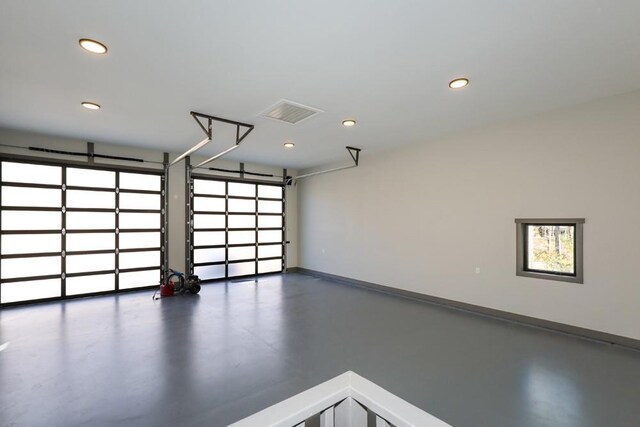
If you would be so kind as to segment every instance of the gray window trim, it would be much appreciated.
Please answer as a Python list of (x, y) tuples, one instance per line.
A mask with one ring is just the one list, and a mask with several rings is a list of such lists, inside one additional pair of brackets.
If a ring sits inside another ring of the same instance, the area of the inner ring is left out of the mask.
[[(585, 222), (585, 218), (516, 218), (516, 275), (518, 276), (542, 279), (575, 283), (581, 284), (584, 283), (583, 268), (583, 226)], [(524, 234), (526, 225), (544, 225), (551, 224), (573, 225), (576, 231), (575, 238), (575, 275), (570, 276), (558, 274), (529, 271), (525, 269), (524, 261), (525, 255), (525, 241)]]

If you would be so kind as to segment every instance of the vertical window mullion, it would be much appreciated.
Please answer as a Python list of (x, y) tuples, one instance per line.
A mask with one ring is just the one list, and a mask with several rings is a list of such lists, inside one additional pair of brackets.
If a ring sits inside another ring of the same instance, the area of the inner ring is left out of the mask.
[(119, 223), (120, 215), (119, 211), (120, 201), (120, 173), (118, 170), (115, 174), (115, 255), (115, 291), (119, 293), (119, 248), (120, 250), (119, 241), (120, 234), (119, 229)]
[(229, 278), (229, 182), (225, 180), (225, 279)]
[(66, 297), (66, 224), (66, 181), (67, 169), (64, 165), (61, 169), (62, 178), (61, 179), (62, 184), (61, 187), (61, 296), (62, 298)]
[(259, 248), (259, 234), (258, 230), (259, 226), (259, 208), (258, 186), (254, 184), (255, 194), (255, 255), (254, 253), (255, 259), (254, 274), (258, 274), (258, 262), (259, 254), (258, 256)]

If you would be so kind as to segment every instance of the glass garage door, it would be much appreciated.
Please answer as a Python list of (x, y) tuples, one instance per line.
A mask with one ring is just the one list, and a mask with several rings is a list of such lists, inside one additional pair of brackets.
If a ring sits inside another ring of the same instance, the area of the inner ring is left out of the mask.
[(157, 285), (160, 279), (162, 239), (162, 175), (157, 174), (48, 164), (25, 163), (4, 159), (0, 164), (0, 304), (5, 304), (110, 292)]
[(231, 278), (267, 273), (282, 272), (284, 267), (284, 186), (274, 185), (224, 181), (205, 178), (194, 178), (192, 190), (191, 254), (193, 272), (203, 280)]

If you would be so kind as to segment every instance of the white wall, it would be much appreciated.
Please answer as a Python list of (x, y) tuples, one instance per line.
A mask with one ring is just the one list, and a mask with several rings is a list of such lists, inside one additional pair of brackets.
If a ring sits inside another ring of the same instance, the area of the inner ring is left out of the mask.
[[(299, 182), (300, 267), (311, 269), (477, 305), (640, 339), (640, 277), (637, 270), (640, 258), (640, 91), (524, 119), (372, 155), (363, 154), (360, 167)], [(515, 223), (516, 217), (584, 217), (584, 285), (520, 277), (515, 276)]]
[[(169, 263), (172, 268), (184, 271), (185, 255), (185, 189), (184, 162), (180, 162), (170, 169), (169, 188)], [(10, 153), (23, 156), (42, 157), (86, 162), (86, 158), (43, 153), (17, 148), (31, 146), (52, 149), (85, 152), (88, 144), (84, 141), (0, 128), (0, 153)], [(287, 268), (297, 267), (297, 224), (296, 220), (297, 208), (297, 188), (288, 188), (287, 193), (288, 200), (287, 213), (287, 237), (291, 242), (288, 251)], [(95, 152), (101, 154), (140, 158), (148, 161), (163, 162), (163, 152), (119, 145), (99, 143), (95, 143)], [(95, 159), (96, 163), (121, 164), (136, 167), (142, 167), (163, 169), (161, 165), (153, 163), (145, 163), (127, 162), (104, 159)], [(245, 164), (245, 170), (262, 173), (271, 173), (281, 175), (282, 169), (252, 164)], [(221, 158), (207, 166), (235, 170), (239, 169), (239, 163)], [(206, 157), (192, 157), (192, 164), (202, 161)], [(237, 177), (237, 174), (229, 174), (209, 172), (213, 174)], [(172, 153), (170, 159), (176, 158), (180, 153)], [(8, 144), (17, 147), (7, 147)]]

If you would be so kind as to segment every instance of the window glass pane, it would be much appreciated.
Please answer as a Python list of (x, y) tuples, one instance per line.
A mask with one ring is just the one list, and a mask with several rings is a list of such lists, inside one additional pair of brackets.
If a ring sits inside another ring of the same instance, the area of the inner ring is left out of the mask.
[(45, 184), (61, 185), (61, 167), (55, 166), (42, 165), (22, 163), (2, 162), (2, 181), (26, 183)]
[(97, 191), (67, 190), (67, 195), (66, 206), (70, 208), (100, 208), (115, 209), (115, 192)]
[(229, 228), (255, 228), (255, 216), (249, 215), (229, 215)]
[(256, 185), (254, 184), (241, 183), (229, 182), (229, 195), (238, 196), (255, 197)]
[(261, 245), (258, 249), (259, 258), (282, 257), (282, 245)]
[(67, 212), (66, 217), (67, 225), (67, 229), (74, 230), (97, 229), (115, 229), (115, 213), (101, 212)]
[(255, 200), (235, 199), (228, 199), (229, 212), (255, 212)]
[(225, 195), (225, 183), (220, 181), (203, 180), (199, 179), (194, 179), (194, 193), (197, 194), (222, 195)]
[(225, 212), (225, 199), (221, 198), (214, 198), (198, 197), (194, 197), (194, 211), (204, 211)]
[(67, 173), (66, 182), (67, 186), (78, 186), (100, 188), (115, 188), (115, 172), (111, 171), (77, 168), (67, 168)]
[(282, 202), (276, 201), (266, 201), (260, 200), (258, 203), (258, 208), (259, 212), (264, 213), (282, 213)]
[(61, 279), (50, 279), (48, 280), (27, 281), (23, 282), (5, 283), (0, 285), (1, 302), (6, 303), (31, 300), (46, 298), (59, 297), (61, 296)]
[(3, 206), (18, 206), (41, 207), (61, 207), (61, 189), (55, 189), (31, 188), (3, 186), (1, 192)]
[(258, 217), (258, 226), (261, 228), (282, 228), (282, 216), (270, 215), (262, 215)]
[(160, 270), (144, 270), (146, 271), (131, 272), (119, 273), (119, 289), (128, 289), (140, 287), (157, 286), (160, 282)]
[(136, 209), (159, 210), (161, 209), (161, 196), (158, 194), (150, 194), (128, 193), (120, 191), (119, 196), (119, 209)]
[(104, 275), (94, 275), (88, 276), (70, 277), (66, 279), (66, 291), (67, 295), (74, 295), (115, 290), (115, 274), (106, 274)]
[(547, 271), (552, 272), (574, 274), (575, 270), (574, 258), (575, 226), (557, 225), (527, 225), (527, 268), (531, 270)]
[(150, 248), (156, 248), (161, 247), (161, 232), (121, 232), (119, 235), (119, 245), (120, 249)]
[(282, 261), (278, 259), (278, 260), (259, 261), (258, 264), (258, 273), (279, 272), (282, 270)]
[(26, 234), (24, 235), (2, 235), (0, 238), (0, 245), (2, 255), (11, 254), (18, 254), (56, 252), (61, 252), (61, 234)]
[(58, 274), (61, 273), (61, 256), (52, 256), (50, 257), (40, 257), (20, 258), (2, 259), (0, 265), (2, 279), (25, 277), (31, 277)]
[(278, 186), (258, 185), (258, 193), (259, 197), (271, 198), (275, 198), (282, 199), (282, 187)]
[(47, 212), (43, 211), (39, 212), (33, 211), (2, 211), (1, 214), (2, 230), (61, 230), (61, 212)]
[(225, 232), (220, 231), (218, 232), (194, 232), (194, 246), (220, 245), (225, 245)]
[(145, 267), (159, 266), (161, 262), (160, 257), (160, 251), (146, 251), (142, 252), (135, 252), (119, 253), (119, 268), (122, 269)]
[(225, 228), (225, 214), (220, 215), (200, 214), (194, 214), (194, 228)]
[(161, 177), (158, 175), (120, 172), (120, 178), (119, 187), (122, 189), (147, 190), (156, 191), (161, 191)]
[(81, 251), (98, 250), (115, 249), (115, 234), (109, 233), (68, 233), (66, 236), (66, 252)]
[(225, 248), (209, 248), (207, 249), (194, 249), (194, 263), (198, 263), (217, 262), (225, 260)]
[(115, 270), (115, 254), (87, 254), (85, 255), (70, 255), (66, 257), (66, 272), (69, 273), (90, 272), (92, 271)]
[(198, 276), (201, 280), (205, 280), (221, 278), (225, 276), (225, 265), (210, 265), (208, 266), (198, 266), (194, 267), (194, 274)]
[(119, 213), (119, 228), (124, 229), (161, 229), (161, 217), (160, 213)]
[(228, 264), (228, 273), (229, 277), (248, 275), (255, 274), (255, 262), (244, 262), (240, 263)]
[(258, 232), (258, 238), (260, 243), (275, 242), (281, 242), (282, 240), (282, 231), (280, 230), (262, 230)]
[(244, 244), (255, 243), (255, 231), (229, 231), (229, 244)]
[(255, 259), (255, 246), (250, 246), (246, 247), (233, 247), (229, 248), (229, 260)]

